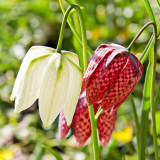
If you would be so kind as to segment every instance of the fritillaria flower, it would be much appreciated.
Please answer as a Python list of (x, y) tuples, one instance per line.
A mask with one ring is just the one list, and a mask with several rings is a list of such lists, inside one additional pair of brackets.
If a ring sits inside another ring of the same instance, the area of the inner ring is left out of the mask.
[[(89, 112), (87, 105), (86, 96), (86, 91), (83, 91), (80, 96), (78, 101), (77, 106), (75, 113), (73, 117), (73, 121), (72, 122), (74, 135), (79, 146), (83, 146), (84, 144), (90, 136), (91, 134), (91, 125), (90, 121)], [(112, 114), (106, 111), (104, 111), (99, 117), (97, 121), (97, 125), (100, 142), (104, 145), (102, 146), (106, 146), (109, 141), (113, 130), (115, 125), (116, 117), (116, 112), (115, 112)], [(65, 137), (67, 134), (71, 126), (67, 126), (66, 120), (64, 116), (63, 111), (61, 111), (59, 118), (59, 131), (61, 139)], [(97, 112), (100, 106), (99, 104), (95, 104), (93, 105), (95, 113)]]
[[(81, 94), (79, 98), (77, 106), (76, 111), (73, 118), (73, 129), (74, 135), (79, 146), (82, 146), (91, 135), (91, 127), (89, 115), (88, 105), (93, 105), (95, 113), (95, 115), (100, 106), (102, 106), (103, 110), (102, 114), (99, 117), (97, 121), (97, 126), (98, 130), (99, 138), (104, 147), (106, 146), (110, 138), (115, 125), (116, 117), (116, 111), (121, 104), (126, 100), (133, 90), (137, 84), (141, 77), (143, 72), (143, 67), (139, 60), (131, 53), (125, 48), (119, 45), (113, 44), (108, 45), (104, 44), (98, 47), (90, 61), (87, 69), (84, 75), (82, 83)], [(59, 118), (59, 125), (60, 137), (63, 138), (65, 137), (69, 130), (70, 126), (67, 126), (63, 111), (62, 111)]]
[(122, 46), (115, 44), (101, 44), (96, 50), (89, 64), (84, 76), (83, 81), (84, 85), (86, 89), (86, 95), (87, 103), (88, 105), (92, 105), (96, 103), (100, 103), (101, 104), (103, 109), (107, 111), (110, 110), (113, 112), (126, 100), (133, 90), (135, 86), (136, 86), (142, 75), (143, 71), (143, 67), (139, 60), (132, 53), (128, 52), (128, 50)]
[(79, 97), (81, 86), (82, 76), (82, 72), (79, 67), (79, 59), (77, 55), (73, 53), (66, 51), (62, 51), (62, 53), (56, 53), (56, 50), (52, 48), (40, 46), (35, 46), (30, 49), (23, 60), (18, 74), (16, 79), (11, 97), (11, 101), (15, 99), (15, 111), (20, 112), (28, 108), (39, 98), (39, 108), (40, 116), (44, 125), (46, 128), (51, 125), (58, 115), (62, 109), (63, 109), (66, 120), (68, 125), (70, 125), (75, 111), (77, 102)]

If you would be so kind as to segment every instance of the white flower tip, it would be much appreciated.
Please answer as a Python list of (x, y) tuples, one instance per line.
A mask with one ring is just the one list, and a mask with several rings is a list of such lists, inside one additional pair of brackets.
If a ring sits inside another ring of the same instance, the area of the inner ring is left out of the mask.
[(45, 123), (42, 121), (44, 128), (47, 129), (51, 126), (52, 122), (51, 124), (49, 123)]
[(15, 97), (12, 95), (11, 94), (10, 100), (13, 101), (15, 100)]
[(44, 128), (47, 129), (50, 127), (48, 125), (44, 125)]
[(18, 114), (19, 112), (20, 114), (21, 110), (18, 110), (15, 108), (14, 112)]
[(67, 121), (67, 126), (70, 126), (71, 124), (70, 120), (68, 123)]

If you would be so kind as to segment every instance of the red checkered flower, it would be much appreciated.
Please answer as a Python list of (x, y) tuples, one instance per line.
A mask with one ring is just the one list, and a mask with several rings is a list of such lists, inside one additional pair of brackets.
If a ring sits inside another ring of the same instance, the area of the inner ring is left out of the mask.
[[(91, 134), (91, 125), (90, 121), (89, 112), (87, 105), (86, 96), (86, 91), (83, 91), (80, 96), (78, 101), (76, 110), (74, 115), (73, 118), (72, 125), (73, 123), (73, 129), (74, 135), (79, 146), (85, 145), (84, 144), (90, 136)], [(115, 125), (116, 117), (116, 112), (111, 115), (111, 114), (108, 113), (110, 112), (104, 111), (99, 117), (97, 121), (97, 123), (99, 138), (104, 147), (105, 146), (106, 146), (109, 141), (113, 130)], [(63, 138), (66, 136), (70, 128), (70, 126), (67, 126), (67, 125), (63, 112), (61, 112), (59, 118), (59, 129), (60, 137)], [(100, 106), (100, 104), (95, 104), (93, 105), (95, 113), (97, 112)]]
[(96, 103), (101, 103), (103, 109), (107, 111), (110, 110), (113, 112), (119, 107), (121, 103), (122, 103), (126, 100), (137, 84), (141, 77), (143, 72), (143, 67), (139, 60), (131, 53), (125, 48), (122, 46), (115, 44), (101, 44), (96, 50), (90, 62), (83, 78), (83, 85), (85, 85), (86, 91), (86, 97), (87, 103), (88, 105), (92, 105)]
[[(95, 115), (101, 105), (103, 109), (102, 113), (99, 117), (97, 121), (97, 126), (98, 130), (99, 138), (104, 147), (106, 146), (110, 138), (115, 125), (116, 117), (116, 111), (121, 104), (126, 100), (137, 84), (141, 77), (143, 72), (143, 67), (139, 60), (125, 48), (119, 45), (113, 44), (108, 45), (104, 44), (98, 47), (89, 63), (87, 70), (84, 75), (82, 83), (81, 94), (78, 101), (76, 110), (72, 120), (73, 125), (73, 129), (74, 135), (79, 146), (83, 145), (91, 135), (91, 127), (89, 114), (88, 105), (93, 105), (95, 113)], [(67, 126), (65, 118), (62, 111), (59, 118), (59, 125), (60, 137), (63, 138), (66, 136), (71, 126)]]

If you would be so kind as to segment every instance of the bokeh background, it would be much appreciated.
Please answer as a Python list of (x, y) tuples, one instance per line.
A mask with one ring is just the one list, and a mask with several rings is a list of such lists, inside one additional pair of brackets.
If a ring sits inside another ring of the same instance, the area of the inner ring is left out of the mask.
[[(59, 4), (57, 0), (0, 0), (0, 160), (53, 160), (56, 158), (42, 148), (42, 144), (46, 144), (50, 146), (56, 151), (61, 154), (64, 160), (90, 160), (90, 140), (88, 140), (85, 146), (81, 148), (77, 147), (75, 139), (71, 130), (65, 140), (60, 140), (58, 130), (58, 121), (57, 119), (49, 129), (44, 129), (39, 116), (37, 101), (28, 109), (19, 114), (14, 114), (14, 103), (10, 101), (10, 96), (16, 76), (17, 74), (22, 60), (29, 48), (34, 45), (42, 45), (56, 48), (62, 19), (63, 17)], [(148, 22), (149, 18), (143, 1), (135, 0), (82, 0), (80, 1), (76, 0), (74, 1), (83, 7), (82, 11), (84, 16), (87, 31), (88, 45), (93, 51), (102, 43), (117, 43), (127, 47), (131, 41), (144, 24)], [(128, 160), (137, 160), (135, 128), (134, 118), (130, 102), (128, 99), (118, 110), (118, 114), (115, 128), (111, 139), (107, 147), (104, 148), (100, 146), (102, 160), (119, 160), (123, 159)], [(82, 47), (72, 33), (67, 24), (64, 36), (63, 45), (63, 49), (72, 51), (79, 54), (82, 52)], [(140, 56), (148, 41), (152, 33), (152, 28), (149, 28), (142, 34), (133, 47), (132, 52), (138, 57)], [(140, 117), (142, 95), (145, 73), (144, 73), (138, 85), (133, 92), (135, 99), (138, 114)], [(154, 152), (152, 138), (152, 131), (150, 121), (149, 125), (147, 141), (147, 159), (154, 159), (153, 157)], [(157, 110), (156, 114), (157, 128), (159, 139), (159, 146), (160, 144), (160, 110), (160, 93), (157, 100)], [(160, 15), (160, 11), (155, 1), (151, 0), (151, 4), (156, 18)], [(158, 47), (157, 81), (160, 81), (160, 47)], [(76, 29), (79, 30), (79, 22), (76, 22), (75, 13), (72, 16)], [(68, 4), (63, 1), (64, 8), (67, 8)], [(144, 64), (145, 71), (147, 66), (148, 62), (147, 60)]]

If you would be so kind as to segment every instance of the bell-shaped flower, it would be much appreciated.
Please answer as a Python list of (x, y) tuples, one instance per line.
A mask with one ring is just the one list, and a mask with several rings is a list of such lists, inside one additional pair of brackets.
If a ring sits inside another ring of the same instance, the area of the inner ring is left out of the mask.
[(128, 52), (128, 50), (122, 46), (115, 44), (101, 44), (96, 50), (92, 58), (91, 59), (87, 69), (84, 76), (83, 82), (85, 86), (84, 88), (86, 89), (86, 94), (87, 104), (90, 105), (97, 103), (101, 103), (103, 109), (107, 111), (109, 110), (113, 113), (120, 105), (120, 104), (124, 102), (131, 93), (137, 84), (141, 77), (143, 72), (143, 67), (139, 60), (132, 53)]
[[(73, 132), (75, 137), (78, 144), (78, 146), (83, 146), (84, 144), (90, 136), (91, 134), (91, 125), (90, 121), (89, 110), (87, 106), (86, 95), (86, 91), (83, 91), (80, 96), (78, 101), (77, 106), (75, 113), (73, 117), (72, 126), (73, 124)], [(104, 111), (99, 117), (97, 121), (97, 125), (100, 142), (101, 142), (103, 146), (106, 146), (109, 141), (112, 134), (113, 129), (114, 129), (116, 118), (116, 112), (115, 112), (112, 114), (106, 111)], [(71, 126), (67, 126), (67, 124), (62, 110), (59, 117), (59, 129), (60, 137), (63, 138), (66, 136)], [(100, 106), (100, 104), (95, 104), (93, 105), (95, 113), (95, 115), (98, 110)]]
[(39, 108), (40, 116), (45, 127), (49, 127), (56, 118), (62, 109), (63, 109), (66, 120), (68, 125), (70, 125), (75, 111), (80, 92), (82, 80), (82, 72), (79, 66), (79, 60), (78, 56), (74, 53), (66, 51), (62, 51), (62, 53), (56, 53), (56, 50), (52, 48), (40, 46), (35, 46), (30, 49), (23, 60), (18, 74), (15, 82), (11, 97), (11, 101), (15, 99), (15, 111), (20, 112), (28, 108), (39, 98)]

